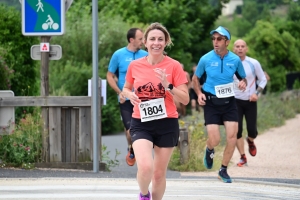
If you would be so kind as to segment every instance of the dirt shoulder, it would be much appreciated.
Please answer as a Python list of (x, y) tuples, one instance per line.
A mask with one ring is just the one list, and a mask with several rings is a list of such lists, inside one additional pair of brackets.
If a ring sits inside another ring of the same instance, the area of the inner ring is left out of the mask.
[[(299, 157), (300, 147), (300, 113), (295, 118), (287, 120), (283, 126), (275, 128), (272, 128), (260, 135), (256, 138), (255, 143), (257, 147), (257, 154), (254, 158), (249, 154), (248, 149), (247, 143), (245, 141), (245, 149), (248, 162), (248, 166), (241, 167), (237, 167), (236, 164), (239, 160), (240, 156), (236, 148), (232, 158), (231, 163), (228, 169), (228, 172), (231, 177), (237, 177), (264, 178), (272, 178), (295, 179), (300, 179), (300, 161)], [(183, 172), (181, 176), (216, 176), (216, 171), (208, 171), (206, 172)]]

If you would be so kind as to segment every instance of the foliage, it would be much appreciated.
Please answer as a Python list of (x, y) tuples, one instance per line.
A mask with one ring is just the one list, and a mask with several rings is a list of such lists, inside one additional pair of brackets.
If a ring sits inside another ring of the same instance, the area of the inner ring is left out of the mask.
[(285, 90), (285, 73), (293, 71), (300, 71), (300, 58), (298, 57), (299, 53), (299, 46), (296, 42), (297, 40), (289, 33), (285, 31), (281, 33), (277, 30), (275, 26), (269, 22), (263, 21), (258, 21), (255, 26), (248, 35), (244, 38), (247, 43), (252, 45), (248, 48), (251, 48), (251, 56), (257, 59), (270, 76), (271, 92), (276, 92)]
[[(92, 25), (91, 27), (92, 17), (89, 12), (90, 7), (78, 1), (76, 4), (72, 5), (67, 13), (67, 21), (66, 32), (63, 36), (53, 37), (51, 41), (62, 46), (64, 54), (61, 60), (50, 62), (49, 75), (50, 94), (58, 93), (57, 91), (73, 96), (78, 95), (86, 96), (88, 93), (88, 79), (91, 79), (93, 75), (92, 66), (93, 57), (92, 46)], [(120, 17), (109, 17), (100, 12), (98, 25), (99, 31), (99, 47), (98, 51), (99, 63), (99, 77), (105, 80), (110, 58), (115, 50), (127, 45), (126, 34), (131, 25), (123, 22)], [(101, 107), (102, 117), (101, 121), (103, 134), (111, 133), (122, 130), (122, 125), (116, 93), (108, 86), (107, 89), (107, 105)]]
[[(203, 113), (201, 113), (196, 116), (189, 116), (180, 121), (181, 128), (187, 128), (190, 134), (189, 147), (189, 159), (187, 163), (180, 163), (180, 152), (179, 147), (175, 149), (172, 155), (168, 168), (172, 170), (183, 171), (202, 171), (206, 170), (203, 164), (203, 159), (207, 136), (205, 128), (203, 125), (204, 123)], [(274, 93), (261, 96), (258, 102), (258, 112), (257, 123), (258, 133), (261, 134), (265, 131), (271, 128), (276, 127), (282, 126), (285, 122), (285, 120), (295, 117), (295, 115), (300, 113), (300, 108), (299, 97), (291, 98), (287, 98), (287, 100), (282, 100), (282, 94), (278, 93), (276, 94)], [(221, 141), (219, 145), (215, 147), (214, 168), (212, 169), (217, 170), (221, 164), (222, 154), (226, 144), (226, 136), (222, 125), (220, 129), (221, 135)], [(247, 133), (246, 125), (244, 120), (243, 133), (244, 138)]]
[[(25, 110), (24, 112), (22, 120), (18, 123), (11, 122), (10, 126), (14, 126), (14, 130), (12, 134), (0, 135), (0, 167), (20, 167), (25, 169), (29, 169), (34, 168), (34, 164), (42, 161), (42, 137), (43, 123), (39, 108), (32, 114), (27, 114)], [(119, 165), (119, 160), (118, 162), (117, 157), (121, 153), (116, 149), (114, 160), (109, 158), (110, 151), (107, 151), (107, 146), (102, 145), (102, 152), (101, 156), (102, 160), (106, 165), (106, 170), (110, 171), (111, 168)]]
[[(149, 24), (155, 22), (161, 22), (168, 30), (172, 38), (174, 45), (169, 49), (167, 51), (170, 56), (182, 62), (186, 66), (190, 66), (190, 62), (198, 62), (200, 56), (208, 52), (211, 48), (211, 46), (202, 45), (204, 40), (209, 40), (209, 32), (213, 29), (212, 25), (219, 15), (221, 15), (222, 3), (230, 2), (227, 0), (218, 1), (214, 0), (206, 1), (208, 0), (177, 0), (173, 1), (163, 0), (158, 1), (154, 0), (133, 1), (131, 0), (114, 0), (112, 1), (99, 1), (99, 8), (110, 16), (120, 15), (123, 19), (130, 23), (137, 22), (145, 24)], [(189, 72), (191, 69), (187, 69)]]
[[(38, 43), (37, 38), (33, 37), (23, 37), (21, 30), (21, 13), (14, 8), (0, 5), (0, 45), (1, 49), (5, 49), (6, 53), (3, 57), (7, 65), (11, 69), (14, 71), (14, 75), (11, 81), (11, 87), (10, 89), (14, 92), (15, 96), (19, 96), (23, 95), (23, 91), (30, 87), (30, 90), (27, 91), (27, 95), (31, 96), (35, 96), (38, 92), (37, 71), (36, 63), (31, 59), (30, 55), (30, 51), (31, 45)], [(33, 111), (29, 108), (22, 108), (20, 107), (16, 109), (16, 118), (20, 119), (22, 111), (25, 109)]]
[(300, 89), (300, 79), (299, 79), (295, 80), (295, 81), (293, 85), (293, 89)]
[[(234, 24), (236, 25), (237, 31), (237, 36), (240, 37), (244, 37), (255, 25), (255, 24), (258, 20), (271, 21), (271, 20), (275, 22), (276, 22), (278, 14), (275, 12), (277, 8), (281, 8), (288, 3), (284, 0), (268, 0), (267, 2), (264, 0), (243, 0), (243, 5), (238, 7), (235, 12), (234, 19)], [(287, 14), (284, 13), (279, 15), (283, 15), (279, 17), (283, 17)]]
[(0, 90), (9, 90), (11, 87), (11, 80), (13, 77), (13, 75), (14, 71), (8, 66), (3, 58), (4, 55), (5, 57), (6, 51), (0, 47)]
[(269, 19), (270, 17), (270, 11), (269, 13), (270, 8), (270, 4), (259, 4), (256, 2), (252, 0), (253, 1), (249, 1), (245, 0), (243, 5), (242, 8), (241, 16), (239, 15), (235, 15), (234, 18), (234, 23), (236, 27), (237, 31), (237, 35), (238, 37), (242, 37), (246, 35), (255, 25), (256, 21), (263, 19)]
[(17, 10), (21, 10), (21, 5), (19, 1), (20, 0), (1, 0), (0, 4), (3, 4), (7, 6), (12, 6), (16, 8)]
[[(182, 130), (187, 129), (189, 133), (189, 158), (187, 162), (186, 163), (182, 163), (180, 159), (180, 148), (175, 148), (168, 166), (169, 169), (179, 171), (204, 171), (205, 169), (204, 165), (203, 164), (203, 153), (206, 146), (207, 134), (203, 125), (204, 124), (204, 120), (202, 115), (197, 115), (199, 116), (188, 116), (179, 121), (181, 129)], [(215, 157), (215, 161), (214, 166), (217, 166), (221, 162), (217, 160), (220, 158), (221, 154), (216, 154)], [(214, 170), (218, 168), (214, 167)], [(218, 146), (216, 149), (219, 150)]]
[(119, 160), (117, 160), (117, 156), (121, 154), (116, 148), (115, 156), (113, 160), (109, 158), (110, 151), (107, 151), (107, 146), (103, 144), (102, 147), (102, 154), (101, 156), (102, 160), (106, 165), (106, 171), (111, 171), (111, 168), (114, 167), (119, 166)]
[(37, 87), (36, 83), (37, 73), (36, 64), (31, 58), (29, 53), (31, 47), (34, 43), (38, 43), (37, 38), (33, 37), (23, 37), (21, 30), (21, 15), (18, 11), (13, 8), (6, 7), (2, 5), (0, 8), (0, 21), (6, 23), (0, 23), (0, 46), (4, 49), (8, 49), (7, 53), (4, 58), (8, 66), (10, 66), (15, 72), (14, 79), (12, 80), (12, 84), (11, 88), (14, 92), (17, 97), (22, 93), (22, 89), (27, 88), (27, 86), (31, 86), (32, 90), (30, 91), (30, 95), (37, 95)]
[(42, 149), (42, 125), (41, 115), (37, 114), (28, 114), (24, 113), (24, 118), (17, 124), (12, 123), (11, 126), (15, 126), (15, 129), (13, 133), (8, 135), (2, 135), (0, 141), (0, 158), (4, 164), (2, 164), (2, 167), (6, 166), (10, 166), (28, 168), (33, 168), (33, 163), (41, 161)]

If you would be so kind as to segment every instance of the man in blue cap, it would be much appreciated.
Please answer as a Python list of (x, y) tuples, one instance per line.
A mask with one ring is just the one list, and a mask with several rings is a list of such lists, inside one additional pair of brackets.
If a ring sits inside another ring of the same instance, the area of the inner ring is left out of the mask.
[[(244, 69), (239, 57), (235, 54), (227, 49), (230, 42), (231, 36), (229, 32), (226, 28), (220, 26), (216, 29), (211, 31), (210, 33), (214, 49), (201, 57), (192, 80), (193, 86), (195, 91), (198, 96), (198, 103), (203, 106), (204, 112), (205, 123), (208, 135), (204, 157), (203, 161), (206, 168), (210, 170), (213, 166), (214, 148), (220, 143), (220, 135), (219, 126), (224, 125), (225, 127), (227, 143), (223, 155), (222, 164), (218, 174), (218, 178), (225, 183), (231, 183), (232, 181), (227, 172), (227, 167), (230, 161), (234, 151), (237, 139), (238, 123), (238, 112), (235, 99), (234, 87), (238, 87), (240, 90), (245, 91), (247, 85), (246, 76)], [(205, 77), (206, 77), (203, 85), (199, 85), (199, 79)], [(238, 83), (234, 83), (233, 75), (235, 74), (238, 79)]]

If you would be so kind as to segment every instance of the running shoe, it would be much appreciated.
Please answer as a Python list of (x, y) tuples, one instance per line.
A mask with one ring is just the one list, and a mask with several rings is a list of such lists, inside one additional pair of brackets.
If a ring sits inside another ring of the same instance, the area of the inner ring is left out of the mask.
[(149, 191), (148, 190), (148, 194), (145, 196), (143, 196), (140, 192), (139, 196), (139, 200), (151, 200), (151, 195)]
[(213, 166), (213, 165), (214, 149), (210, 150), (209, 151), (207, 147), (206, 146), (206, 151), (204, 155), (203, 161), (204, 165), (207, 169), (211, 169)]
[(133, 166), (134, 165), (136, 160), (135, 157), (134, 152), (132, 148), (128, 148), (128, 152), (126, 156), (126, 162), (129, 166)]
[(252, 143), (248, 138), (247, 136), (246, 140), (248, 144), (249, 148), (250, 149), (248, 149), (251, 156), (256, 156), (257, 151), (256, 146), (253, 141)]
[(232, 183), (232, 179), (230, 177), (227, 173), (227, 169), (223, 168), (222, 167), (219, 171), (218, 176), (219, 179), (225, 183)]
[(242, 167), (245, 165), (246, 167), (247, 165), (247, 159), (245, 155), (245, 154), (241, 156), (240, 160), (237, 164), (237, 166)]

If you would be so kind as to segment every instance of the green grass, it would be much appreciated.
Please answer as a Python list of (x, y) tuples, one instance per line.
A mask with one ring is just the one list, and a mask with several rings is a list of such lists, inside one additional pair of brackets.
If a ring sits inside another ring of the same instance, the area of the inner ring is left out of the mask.
[[(206, 170), (203, 164), (203, 156), (204, 150), (206, 145), (207, 135), (204, 124), (203, 112), (194, 116), (188, 116), (180, 120), (180, 128), (187, 128), (189, 132), (189, 149), (190, 147), (189, 160), (185, 163), (180, 163), (180, 154), (179, 147), (175, 149), (170, 161), (169, 165), (169, 169), (179, 171), (206, 171)], [(283, 125), (287, 119), (294, 118), (296, 114), (300, 113), (300, 99), (294, 98), (285, 101), (281, 100), (281, 94), (267, 94), (259, 98), (258, 105), (258, 113), (257, 126), (259, 134), (261, 134), (265, 131), (269, 129), (274, 127), (278, 127)], [(216, 170), (220, 167), (223, 151), (225, 147), (226, 141), (224, 128), (223, 125), (220, 129), (221, 135), (221, 140), (220, 145), (215, 148), (214, 166), (212, 170)], [(247, 135), (246, 127), (244, 121), (243, 132), (243, 136)]]

